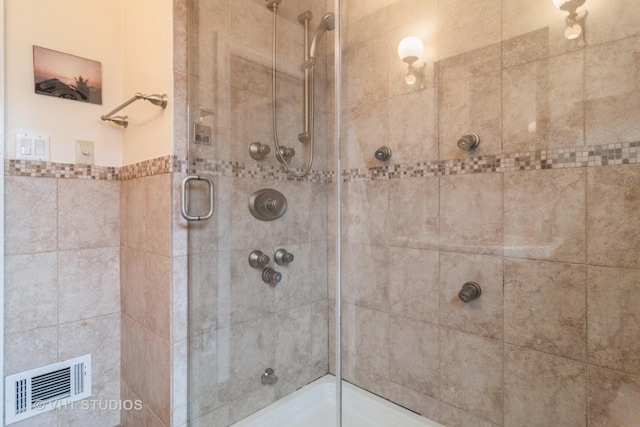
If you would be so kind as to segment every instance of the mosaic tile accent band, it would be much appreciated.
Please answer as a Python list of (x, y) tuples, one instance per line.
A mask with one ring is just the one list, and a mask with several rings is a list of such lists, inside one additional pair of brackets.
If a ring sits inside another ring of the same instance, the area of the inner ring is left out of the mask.
[(112, 181), (116, 180), (120, 180), (120, 168), (116, 167), (111, 167), (80, 164), (50, 162), (26, 160), (9, 159), (5, 159), (5, 176), (18, 176), (79, 179), (108, 180)]
[(329, 171), (315, 170), (311, 170), (307, 176), (303, 177), (295, 177), (286, 172), (284, 168), (261, 164), (247, 164), (239, 162), (227, 161), (211, 161), (204, 159), (197, 159), (190, 163), (190, 173), (205, 173), (220, 176), (243, 178), (270, 179), (304, 182), (321, 183), (330, 183), (335, 172)]
[(5, 176), (20, 176), (75, 179), (112, 180), (124, 180), (172, 172), (187, 172), (187, 161), (168, 155), (153, 159), (122, 167), (113, 167), (79, 164), (10, 159), (5, 159)]
[(177, 156), (169, 155), (144, 161), (131, 165), (127, 165), (120, 168), (121, 180), (126, 180), (148, 176), (174, 172), (178, 173), (182, 172), (186, 172), (186, 160), (178, 159)]
[[(544, 150), (520, 153), (491, 155), (460, 159), (440, 160), (408, 164), (386, 165), (369, 168), (360, 168), (344, 170), (342, 174), (342, 182), (385, 179), (395, 179), (485, 173), (601, 166), (639, 163), (639, 154), (640, 142), (632, 142), (566, 149)], [(247, 164), (240, 162), (199, 159), (189, 162), (172, 155), (165, 156), (121, 167), (112, 167), (9, 159), (5, 160), (5, 176), (22, 176), (103, 180), (125, 180), (166, 173), (203, 173), (219, 176), (243, 178), (266, 179), (319, 183), (332, 183), (336, 177), (334, 171), (313, 170), (304, 178), (291, 177), (283, 168), (260, 164)]]
[(407, 164), (390, 165), (368, 168), (344, 170), (342, 182), (384, 179), (395, 179), (484, 173), (569, 168), (603, 166), (610, 165), (633, 164), (639, 163), (639, 152), (640, 142), (632, 142), (566, 149), (545, 150), (519, 153), (481, 156), (461, 159), (445, 160)]

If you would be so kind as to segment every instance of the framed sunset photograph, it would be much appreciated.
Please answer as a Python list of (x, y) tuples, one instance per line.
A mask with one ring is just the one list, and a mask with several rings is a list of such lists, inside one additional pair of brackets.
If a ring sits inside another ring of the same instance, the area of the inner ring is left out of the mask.
[(35, 93), (50, 96), (97, 104), (102, 104), (102, 75), (100, 62), (41, 47), (33, 45), (33, 52)]

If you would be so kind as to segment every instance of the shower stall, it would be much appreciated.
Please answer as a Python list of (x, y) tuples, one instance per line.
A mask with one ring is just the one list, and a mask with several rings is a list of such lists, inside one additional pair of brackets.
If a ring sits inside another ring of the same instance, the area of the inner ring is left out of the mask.
[[(640, 168), (637, 164), (640, 135), (640, 20), (632, 1), (432, 0), (186, 0), (187, 174), (201, 178), (187, 183), (187, 212), (196, 219), (210, 209), (208, 179), (213, 185), (213, 216), (188, 223), (187, 425), (229, 427), (318, 379), (335, 383), (337, 407), (348, 404), (335, 377), (445, 426), (539, 426), (634, 425), (640, 423), (640, 355), (638, 306), (640, 302)], [(422, 41), (410, 54), (398, 53), (399, 42), (410, 36)], [(471, 149), (459, 141), (470, 135), (478, 136)], [(256, 199), (268, 218), (254, 217)], [(390, 148), (388, 160), (377, 160), (380, 148)]]

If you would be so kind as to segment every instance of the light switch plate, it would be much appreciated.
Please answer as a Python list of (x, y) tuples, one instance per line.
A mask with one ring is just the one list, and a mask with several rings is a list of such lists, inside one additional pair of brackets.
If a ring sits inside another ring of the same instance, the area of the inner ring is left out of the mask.
[(94, 164), (94, 142), (85, 140), (76, 140), (76, 162), (80, 164)]
[(43, 135), (26, 134), (22, 133), (16, 133), (16, 159), (48, 161), (50, 160), (50, 140), (49, 136)]

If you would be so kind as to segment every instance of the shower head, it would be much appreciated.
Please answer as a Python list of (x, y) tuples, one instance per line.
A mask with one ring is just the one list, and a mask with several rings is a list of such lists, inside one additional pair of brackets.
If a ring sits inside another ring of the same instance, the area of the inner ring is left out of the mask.
[(309, 56), (309, 61), (307, 61), (311, 66), (315, 66), (316, 62), (317, 50), (320, 39), (326, 31), (333, 31), (335, 28), (335, 14), (330, 12), (324, 15), (319, 25), (314, 34), (311, 44)]
[(324, 15), (319, 26), (320, 29), (320, 27), (324, 27), (326, 32), (327, 31), (333, 31), (335, 28), (335, 17), (334, 13), (331, 13), (331, 12)]

